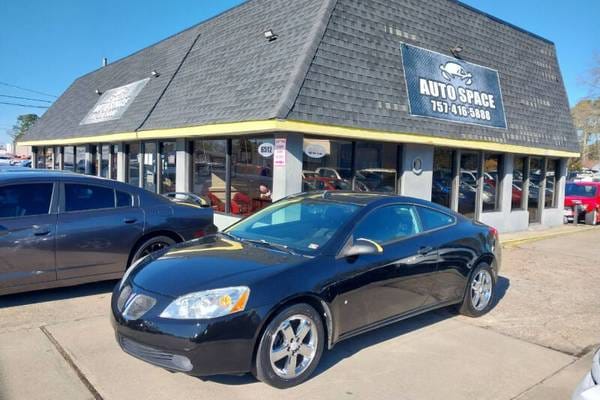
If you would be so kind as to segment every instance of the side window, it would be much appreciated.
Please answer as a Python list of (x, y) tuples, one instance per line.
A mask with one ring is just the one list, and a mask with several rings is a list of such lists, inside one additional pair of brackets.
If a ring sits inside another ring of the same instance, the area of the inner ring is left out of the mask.
[(48, 214), (50, 210), (50, 206), (52, 197), (53, 183), (38, 183), (36, 184), (26, 184), (12, 185), (0, 187), (0, 218), (10, 218), (26, 216), (41, 215)]
[(104, 187), (82, 184), (71, 184), (67, 183), (65, 186), (65, 212), (92, 210), (114, 208), (115, 206), (115, 198), (113, 189)]
[(417, 207), (423, 229), (424, 231), (428, 231), (440, 228), (451, 225), (455, 222), (455, 218), (447, 214), (440, 212), (427, 208), (421, 207)]
[(359, 224), (354, 232), (354, 239), (363, 238), (373, 240), (380, 244), (412, 236), (421, 232), (417, 220), (417, 215), (414, 207), (406, 205), (394, 205), (379, 208), (367, 215)]
[(116, 194), (117, 203), (117, 207), (121, 208), (122, 207), (132, 207), (133, 203), (133, 199), (131, 195), (130, 194), (125, 192), (117, 191)]

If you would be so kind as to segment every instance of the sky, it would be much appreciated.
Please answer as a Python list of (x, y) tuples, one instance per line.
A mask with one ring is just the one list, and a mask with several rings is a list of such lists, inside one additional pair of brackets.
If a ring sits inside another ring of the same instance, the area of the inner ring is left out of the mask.
[[(114, 61), (165, 38), (242, 2), (241, 0), (179, 0), (168, 2), (153, 0), (104, 0), (100, 1), (62, 0), (1, 0), (0, 5), (0, 143), (10, 142), (7, 132), (14, 124), (18, 115), (30, 113), (42, 114), (45, 109), (1, 104), (5, 102), (46, 106), (59, 95), (78, 77), (100, 67), (103, 56)], [(543, 0), (465, 0), (468, 4), (551, 40), (556, 44), (560, 64), (571, 105), (589, 94), (581, 79), (592, 66), (594, 54), (600, 52), (600, 24), (596, 18), (600, 13), (600, 0), (553, 1)], [(24, 97), (42, 100), (36, 102), (6, 96)], [(14, 86), (31, 90), (25, 91)]]

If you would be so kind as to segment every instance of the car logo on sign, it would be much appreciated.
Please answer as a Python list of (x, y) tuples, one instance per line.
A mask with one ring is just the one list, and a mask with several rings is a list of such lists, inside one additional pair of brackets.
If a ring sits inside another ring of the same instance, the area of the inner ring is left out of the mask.
[(472, 83), (473, 74), (467, 72), (460, 64), (453, 62), (448, 62), (445, 64), (440, 65), (440, 70), (442, 71), (442, 75), (446, 80), (451, 81), (454, 79), (459, 79), (463, 81), (469, 87)]

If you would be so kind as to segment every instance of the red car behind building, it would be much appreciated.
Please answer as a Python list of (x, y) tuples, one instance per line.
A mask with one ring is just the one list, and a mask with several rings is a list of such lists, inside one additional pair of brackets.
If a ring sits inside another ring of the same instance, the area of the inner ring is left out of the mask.
[(576, 214), (579, 220), (585, 220), (586, 223), (595, 225), (600, 223), (600, 182), (576, 182), (572, 183), (567, 183), (565, 195), (565, 216), (570, 223), (573, 219)]

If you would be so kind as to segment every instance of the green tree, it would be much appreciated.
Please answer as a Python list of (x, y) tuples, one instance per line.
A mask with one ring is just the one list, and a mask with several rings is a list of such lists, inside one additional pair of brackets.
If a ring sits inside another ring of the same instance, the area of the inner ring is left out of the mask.
[[(588, 160), (596, 161), (600, 160), (600, 127), (600, 99), (586, 99), (579, 102), (571, 111), (572, 117), (576, 128), (580, 134), (581, 158), (578, 163), (580, 165), (585, 165)], [(577, 165), (577, 161), (573, 160), (572, 166)]]
[(12, 130), (9, 134), (14, 142), (15, 143), (23, 137), (23, 136), (39, 118), (39, 116), (35, 114), (25, 114), (17, 117), (17, 121)]

